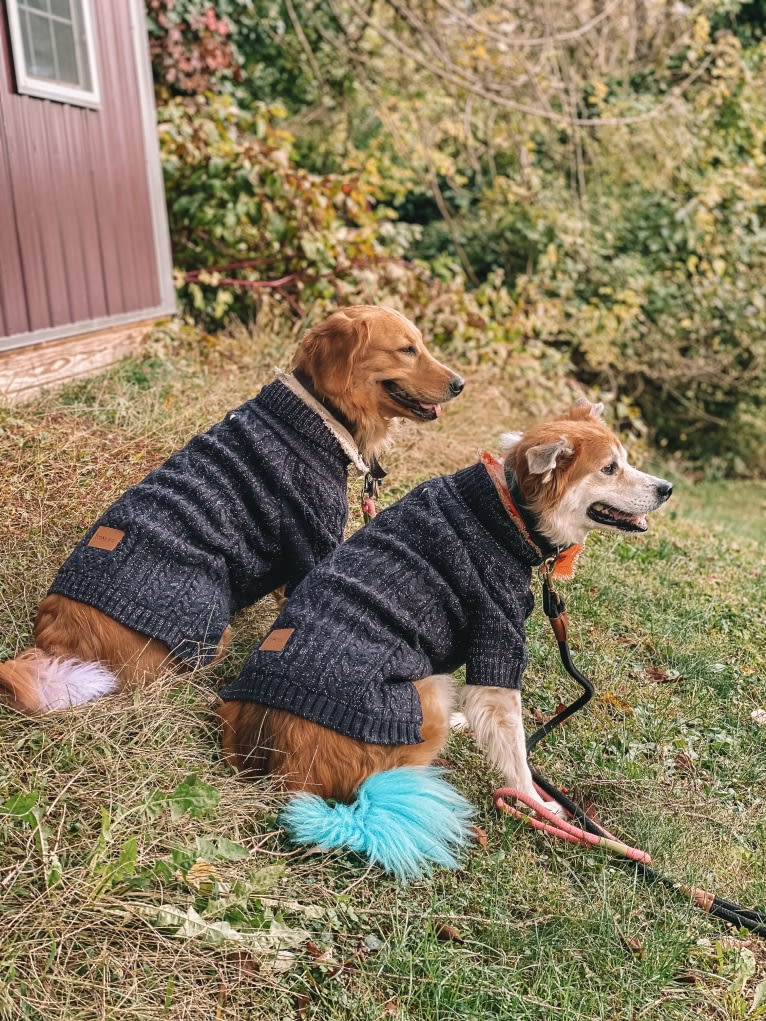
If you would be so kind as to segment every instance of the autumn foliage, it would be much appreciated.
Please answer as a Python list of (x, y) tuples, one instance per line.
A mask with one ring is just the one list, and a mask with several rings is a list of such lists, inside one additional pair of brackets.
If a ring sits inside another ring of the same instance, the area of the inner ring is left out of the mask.
[(555, 26), (534, 5), (482, 3), (468, 10), (447, 0), (366, 4), (337, 1), (148, 0), (164, 165), (180, 298), (189, 312), (210, 326), (232, 314), (251, 319), (265, 290), (280, 297), (288, 314), (305, 315), (337, 301), (392, 301), (416, 317), (436, 339), (459, 347), (472, 358), (503, 358), (522, 348), (544, 349), (550, 370), (570, 372), (610, 401), (622, 423), (705, 463), (707, 471), (749, 474), (766, 472), (763, 438), (766, 427), (766, 53), (759, 10), (752, 5), (694, 4), (577, 5), (558, 8)]

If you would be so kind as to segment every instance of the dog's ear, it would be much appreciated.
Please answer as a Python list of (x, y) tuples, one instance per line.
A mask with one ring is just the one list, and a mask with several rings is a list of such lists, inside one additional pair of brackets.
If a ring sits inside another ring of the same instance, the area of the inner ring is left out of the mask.
[(304, 336), (293, 360), (293, 367), (303, 370), (309, 374), (315, 387), (321, 394), (330, 396), (343, 394), (349, 388), (355, 361), (370, 340), (370, 324), (367, 314), (353, 315), (353, 308), (340, 310), (310, 329)]
[(531, 475), (541, 475), (543, 484), (549, 482), (553, 476), (553, 472), (574, 453), (574, 449), (566, 438), (562, 436), (554, 442), (541, 444), (528, 448), (525, 453), (528, 468)]
[(603, 402), (593, 403), (584, 397), (577, 400), (567, 417), (571, 420), (586, 420), (590, 418), (601, 420), (603, 415), (604, 407)]

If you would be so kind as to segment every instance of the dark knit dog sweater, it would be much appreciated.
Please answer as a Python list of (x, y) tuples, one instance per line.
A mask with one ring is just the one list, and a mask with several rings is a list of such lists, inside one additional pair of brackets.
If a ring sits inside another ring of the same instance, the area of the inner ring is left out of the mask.
[(422, 711), (413, 680), (465, 666), (467, 683), (520, 689), (526, 661), (524, 622), (532, 610), (531, 567), (541, 562), (540, 554), (522, 536), (503, 505), (483, 463), (458, 472), (424, 483), (372, 520), (313, 570), (300, 584), (264, 642), (251, 655), (239, 679), (221, 692), (222, 699), (252, 701), (289, 711), (341, 733), (366, 742), (415, 744), (421, 741)]
[(194, 437), (185, 447), (118, 499), (86, 534), (60, 570), (50, 590), (88, 604), (142, 634), (164, 641), (175, 655), (196, 666), (210, 661), (232, 614), (281, 585), (291, 588), (340, 542), (347, 517), (348, 454), (319, 415), (279, 379), (205, 433)]

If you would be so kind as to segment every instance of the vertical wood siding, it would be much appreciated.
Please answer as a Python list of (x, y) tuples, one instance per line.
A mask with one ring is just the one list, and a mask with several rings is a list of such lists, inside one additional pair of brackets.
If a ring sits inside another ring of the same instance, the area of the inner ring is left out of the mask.
[(111, 1), (93, 3), (98, 67), (102, 96), (101, 108), (93, 110), (16, 94), (7, 24), (0, 10), (0, 337), (157, 308), (161, 298), (141, 115), (141, 106), (128, 3)]

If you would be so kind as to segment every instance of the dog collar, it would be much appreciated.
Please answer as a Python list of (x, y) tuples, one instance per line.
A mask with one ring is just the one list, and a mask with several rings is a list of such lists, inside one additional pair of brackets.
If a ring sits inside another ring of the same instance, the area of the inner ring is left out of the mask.
[(327, 398), (319, 393), (314, 386), (313, 381), (309, 374), (301, 369), (294, 369), (292, 375), (311, 395), (318, 402), (330, 413), (335, 420), (339, 423), (353, 436), (353, 424), (345, 414), (332, 402)]
[(564, 548), (552, 545), (549, 540), (537, 531), (533, 517), (521, 501), (517, 480), (513, 475), (510, 487), (507, 480), (504, 461), (496, 457), (487, 451), (482, 451), (479, 459), (487, 471), (505, 508), (524, 538), (538, 553), (543, 563), (552, 563), (551, 573), (554, 577), (567, 579), (573, 576), (576, 561), (583, 548), (583, 544), (573, 544)]

